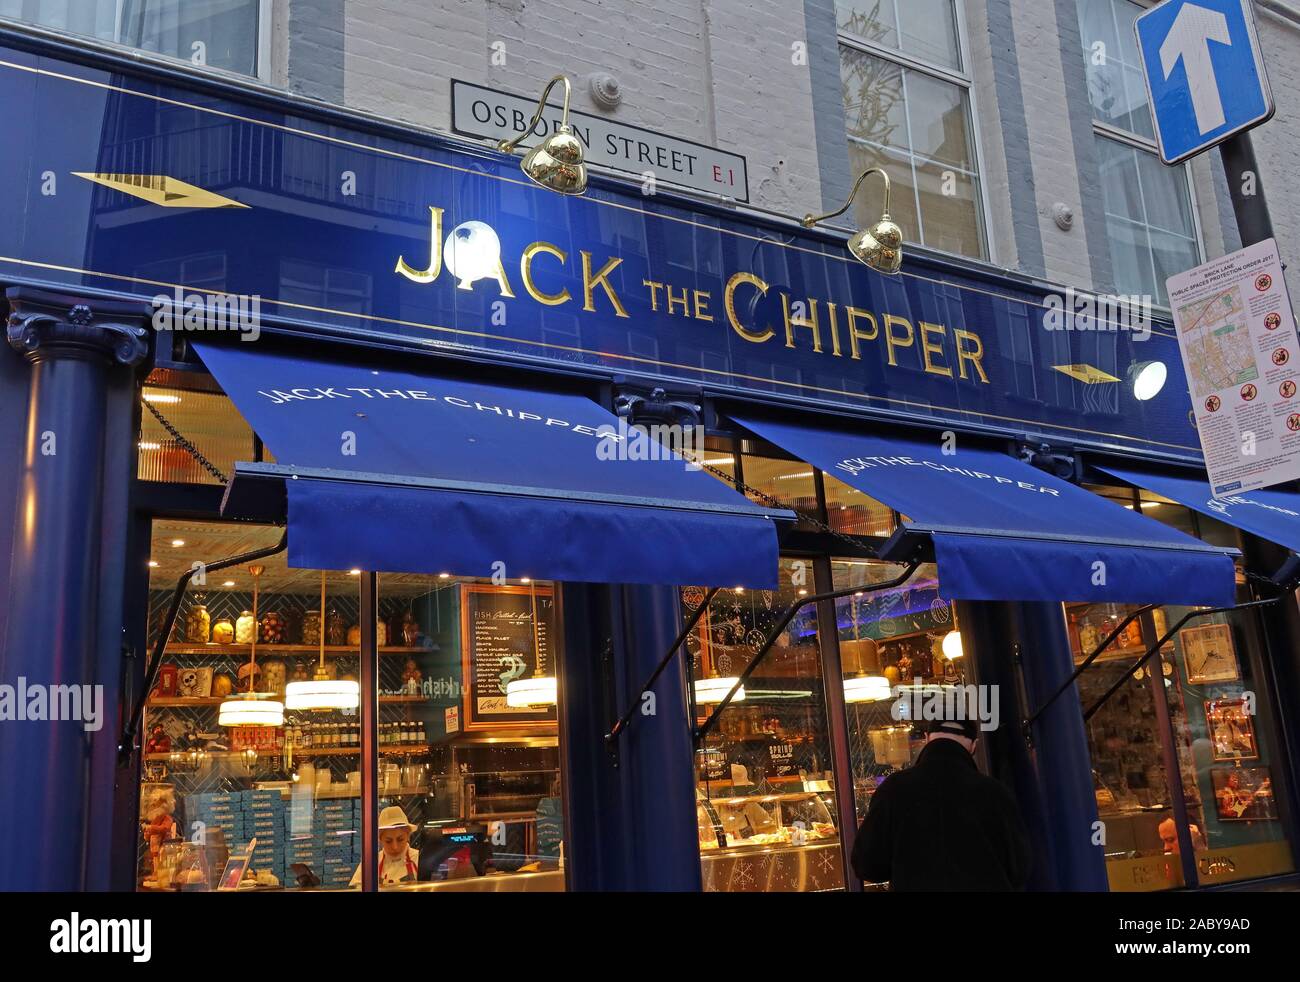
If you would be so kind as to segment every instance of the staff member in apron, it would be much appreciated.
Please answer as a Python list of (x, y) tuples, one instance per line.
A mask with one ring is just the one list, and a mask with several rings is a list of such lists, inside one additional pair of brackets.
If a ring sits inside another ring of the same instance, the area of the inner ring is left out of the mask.
[[(378, 834), (382, 849), (379, 856), (379, 881), (382, 886), (405, 882), (414, 882), (418, 881), (419, 851), (409, 846), (410, 835), (417, 828), (409, 822), (402, 808), (398, 806), (389, 806), (379, 813)], [(361, 887), (361, 869), (359, 864), (350, 883), (350, 887)]]

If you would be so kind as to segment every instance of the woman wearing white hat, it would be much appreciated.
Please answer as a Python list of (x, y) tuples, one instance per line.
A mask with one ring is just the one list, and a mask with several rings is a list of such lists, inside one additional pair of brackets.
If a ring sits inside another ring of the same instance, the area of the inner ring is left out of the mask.
[[(398, 806), (389, 806), (380, 812), (378, 820), (378, 833), (381, 846), (379, 857), (379, 884), (384, 885), (418, 881), (419, 851), (409, 846), (410, 835), (417, 827), (410, 824), (403, 809)], [(359, 865), (352, 878), (350, 886), (361, 887), (361, 869)]]

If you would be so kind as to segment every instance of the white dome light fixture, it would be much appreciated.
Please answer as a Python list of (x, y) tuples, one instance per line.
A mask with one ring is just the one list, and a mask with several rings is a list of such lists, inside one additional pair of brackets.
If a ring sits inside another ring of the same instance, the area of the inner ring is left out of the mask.
[(326, 574), (321, 570), (319, 629), (319, 662), (314, 678), (309, 681), (290, 682), (286, 687), (285, 707), (293, 711), (309, 711), (356, 710), (360, 705), (359, 682), (352, 680), (342, 680), (330, 678), (325, 667), (326, 605)]
[(273, 693), (260, 693), (253, 691), (257, 676), (255, 658), (259, 626), (258, 609), (260, 577), (266, 567), (259, 565), (248, 567), (253, 579), (253, 633), (250, 645), (250, 657), (248, 679), (249, 691), (234, 696), (222, 702), (219, 707), (218, 724), (227, 727), (281, 727), (284, 722), (284, 703), (272, 698)]
[[(739, 677), (713, 677), (700, 679), (694, 682), (695, 699), (698, 704), (720, 704), (739, 681)], [(731, 700), (732, 703), (745, 700), (746, 696), (744, 687), (740, 686)]]
[(531, 584), (532, 610), (532, 621), (534, 640), (535, 671), (533, 677), (517, 679), (507, 683), (505, 691), (507, 706), (511, 708), (540, 708), (554, 706), (558, 704), (558, 686), (556, 676), (545, 674), (545, 660), (540, 644), (536, 591), (536, 584), (530, 579), (524, 579)]
[(843, 681), (845, 704), (886, 701), (892, 697), (892, 690), (888, 679), (883, 676), (870, 675), (848, 676)]
[(1134, 397), (1139, 401), (1149, 401), (1162, 391), (1168, 376), (1167, 367), (1163, 361), (1154, 360), (1143, 362), (1136, 362), (1129, 368), (1128, 375)]

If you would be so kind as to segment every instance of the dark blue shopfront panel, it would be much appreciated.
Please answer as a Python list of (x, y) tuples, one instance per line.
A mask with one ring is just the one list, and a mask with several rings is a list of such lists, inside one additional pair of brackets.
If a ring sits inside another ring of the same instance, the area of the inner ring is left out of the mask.
[(1156, 602), (1219, 606), (1232, 604), (1235, 590), (1231, 555), (996, 451), (972, 445), (966, 440), (925, 442), (903, 437), (836, 432), (749, 418), (737, 419), (743, 426), (908, 517), (908, 527), (932, 535), (941, 596), (971, 600)]
[[(314, 331), (391, 338), (463, 355), (507, 358), (596, 374), (630, 373), (812, 407), (912, 417), (1042, 439), (1199, 458), (1176, 340), (1167, 326), (1135, 331), (1060, 313), (1068, 296), (982, 269), (909, 256), (897, 278), (879, 275), (848, 257), (842, 239), (748, 218), (597, 179), (584, 197), (560, 196), (528, 183), (513, 160), (479, 147), (325, 122), (299, 107), (274, 109), (155, 79), (117, 74), (0, 47), (0, 103), (24, 109), (7, 117), (5, 169), (25, 191), (11, 222), (0, 222), (0, 277), (109, 289), (148, 298), (227, 292), (259, 299), (262, 316)], [(473, 221), (491, 230), (486, 266), (457, 261), (446, 240)], [(1170, 380), (1156, 398), (1140, 403), (1128, 383), (1135, 364), (1164, 361)], [(161, 191), (164, 178), (219, 196), (205, 200)], [(57, 194), (33, 191), (43, 173), (57, 180)]]
[(1300, 495), (1290, 492), (1262, 490), (1216, 498), (1207, 482), (1201, 479), (1120, 467), (1105, 466), (1098, 469), (1128, 483), (1166, 497), (1200, 513), (1300, 553)]
[(679, 583), (773, 588), (777, 572), (777, 539), (774, 521), (726, 485), (625, 427), (611, 414), (584, 397), (296, 357), (252, 345), (232, 346), (198, 345), (205, 364), (288, 473), (289, 562), (293, 567), (536, 577), (556, 580), (656, 584)]

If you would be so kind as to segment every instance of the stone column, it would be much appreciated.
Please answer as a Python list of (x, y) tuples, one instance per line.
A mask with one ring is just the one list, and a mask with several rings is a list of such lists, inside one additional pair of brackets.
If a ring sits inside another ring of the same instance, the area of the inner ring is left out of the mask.
[[(20, 287), (9, 289), (8, 340), (30, 365), (22, 459), (10, 462), (19, 472), (12, 486), (14, 507), (4, 645), (0, 652), (0, 685), (12, 686), (10, 711), (20, 718), (0, 721), (0, 838), (0, 890), (79, 890), (86, 884), (86, 841), (105, 841), (88, 824), (105, 820), (105, 810), (92, 803), (89, 788), (103, 785), (92, 772), (93, 750), (121, 724), (118, 712), (120, 673), (104, 669), (115, 660), (101, 657), (105, 625), (99, 597), (105, 575), (122, 577), (121, 556), (105, 556), (104, 498), (121, 499), (120, 489), (105, 487), (108, 389), (143, 361), (149, 349), (146, 304), (84, 299)], [(22, 719), (43, 702), (45, 719)], [(98, 712), (98, 728), (85, 718)]]

